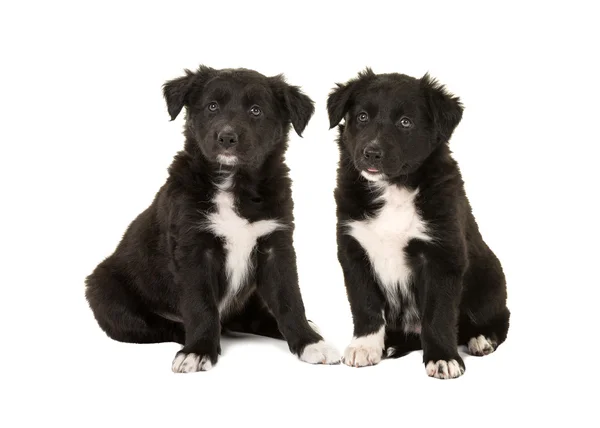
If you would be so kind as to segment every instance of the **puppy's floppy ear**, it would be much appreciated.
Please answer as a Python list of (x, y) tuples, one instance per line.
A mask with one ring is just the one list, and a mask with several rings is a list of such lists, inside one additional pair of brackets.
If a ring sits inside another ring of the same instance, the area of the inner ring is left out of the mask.
[(421, 89), (425, 97), (428, 107), (430, 117), (434, 124), (442, 141), (447, 142), (450, 138), (454, 130), (461, 120), (464, 108), (459, 98), (448, 92), (446, 88), (427, 73), (420, 80)]
[(375, 77), (375, 73), (368, 67), (363, 71), (359, 72), (358, 77), (350, 80), (344, 84), (336, 84), (336, 87), (330, 93), (327, 102), (327, 106), (330, 123), (330, 129), (339, 124), (342, 119), (349, 110), (351, 106), (352, 97), (360, 81), (370, 78)]
[(314, 103), (312, 99), (302, 92), (298, 86), (294, 86), (287, 83), (284, 76), (281, 74), (271, 78), (272, 83), (275, 93), (279, 100), (286, 110), (287, 116), (298, 135), (301, 136), (309, 121), (314, 113)]
[(288, 85), (284, 93), (284, 101), (289, 114), (290, 120), (297, 134), (301, 136), (310, 119), (314, 113), (314, 104), (313, 100), (302, 92), (299, 87)]
[(353, 83), (349, 83), (347, 84), (336, 84), (337, 87), (330, 92), (327, 102), (327, 107), (330, 124), (330, 129), (338, 125), (349, 109), (349, 103), (353, 89)]
[(166, 82), (163, 86), (163, 93), (167, 106), (168, 112), (172, 121), (177, 117), (183, 108), (188, 102), (188, 96), (192, 86), (196, 77), (196, 74), (187, 69), (185, 71), (186, 75)]
[(179, 114), (184, 106), (189, 106), (192, 93), (194, 88), (198, 85), (202, 85), (215, 70), (209, 67), (201, 65), (195, 73), (185, 68), (185, 76), (180, 77), (166, 82), (163, 86), (163, 95), (165, 99), (170, 117), (172, 122)]

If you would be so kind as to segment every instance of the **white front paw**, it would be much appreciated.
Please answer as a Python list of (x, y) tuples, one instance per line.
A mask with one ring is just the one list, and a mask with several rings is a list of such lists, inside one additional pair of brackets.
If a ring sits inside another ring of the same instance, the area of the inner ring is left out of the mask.
[(355, 337), (345, 351), (344, 356), (344, 363), (353, 367), (360, 367), (369, 366), (377, 364), (381, 361), (383, 354), (385, 331), (385, 327), (382, 327), (374, 333), (363, 336)]
[(426, 366), (426, 371), (428, 376), (440, 379), (451, 379), (456, 378), (464, 374), (464, 367), (462, 367), (458, 361), (453, 359), (449, 361), (441, 360), (436, 362), (432, 361), (429, 361)]
[(354, 340), (346, 349), (344, 355), (344, 363), (349, 366), (356, 367), (360, 367), (369, 366), (377, 364), (381, 361), (383, 351), (381, 348), (364, 344), (354, 344)]
[(299, 358), (303, 361), (313, 364), (337, 364), (340, 360), (339, 352), (335, 348), (322, 340), (320, 341), (306, 346), (301, 354)]
[(207, 371), (211, 369), (212, 365), (209, 355), (200, 355), (193, 353), (186, 354), (184, 353), (178, 353), (175, 358), (172, 364), (172, 371), (176, 373), (188, 373), (200, 371)]

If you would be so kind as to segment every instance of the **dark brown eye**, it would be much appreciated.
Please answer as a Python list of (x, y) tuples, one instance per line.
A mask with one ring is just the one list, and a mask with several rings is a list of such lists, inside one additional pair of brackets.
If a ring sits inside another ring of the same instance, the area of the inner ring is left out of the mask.
[(260, 116), (262, 114), (262, 110), (257, 106), (255, 105), (250, 109), (250, 113), (254, 116)]
[(212, 102), (208, 104), (208, 110), (212, 112), (216, 111), (218, 108), (218, 104), (216, 102)]
[(399, 122), (401, 127), (404, 128), (411, 128), (413, 125), (412, 121), (409, 119), (405, 117), (402, 117)]
[(365, 112), (360, 112), (357, 117), (358, 121), (363, 123), (368, 121), (369, 119), (369, 117), (367, 113)]

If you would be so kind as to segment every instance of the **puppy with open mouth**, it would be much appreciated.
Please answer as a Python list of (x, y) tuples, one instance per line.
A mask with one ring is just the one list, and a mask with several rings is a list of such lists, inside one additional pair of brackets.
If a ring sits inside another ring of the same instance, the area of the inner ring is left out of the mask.
[(209, 370), (216, 364), (220, 351), (221, 330), (237, 331), (285, 339), (291, 351), (304, 361), (316, 364), (339, 363), (339, 353), (325, 342), (314, 325), (307, 321), (299, 287), (293, 238), (294, 222), (289, 171), (284, 161), (290, 124), (300, 136), (314, 111), (313, 101), (297, 87), (287, 84), (282, 76), (268, 77), (249, 69), (215, 69), (201, 65), (198, 70), (167, 82), (163, 87), (169, 115), (173, 121), (185, 107), (185, 148), (176, 155), (169, 169), (169, 176), (150, 206), (131, 223), (114, 253), (100, 263), (86, 281), (86, 297), (101, 328), (114, 340), (134, 343), (177, 342), (183, 345), (172, 363), (172, 370), (179, 373)]
[(421, 348), (427, 375), (440, 379), (455, 378), (464, 373), (465, 365), (458, 352), (458, 345), (466, 345), (470, 354), (480, 356), (490, 354), (506, 339), (510, 314), (506, 304), (507, 293), (505, 279), (500, 262), (482, 238), (467, 198), (458, 165), (452, 157), (448, 143), (454, 130), (462, 118), (463, 108), (459, 100), (428, 75), (418, 79), (397, 73), (377, 74), (368, 68), (345, 84), (339, 84), (330, 94), (327, 104), (331, 128), (340, 123), (338, 141), (340, 156), (336, 186), (338, 258), (342, 268), (354, 324), (354, 336), (342, 359), (348, 366), (361, 367), (376, 364), (384, 357), (397, 357)]

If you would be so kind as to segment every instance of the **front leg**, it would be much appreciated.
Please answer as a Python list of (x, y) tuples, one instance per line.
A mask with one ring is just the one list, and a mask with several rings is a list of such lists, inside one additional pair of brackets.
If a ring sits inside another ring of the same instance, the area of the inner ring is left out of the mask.
[(218, 285), (218, 267), (214, 255), (214, 250), (190, 247), (182, 248), (178, 268), (175, 274), (175, 279), (180, 291), (180, 309), (185, 330), (185, 345), (176, 355), (172, 365), (173, 372), (184, 373), (209, 370), (217, 363), (220, 347), (220, 320), (216, 296), (216, 292)]
[(354, 328), (354, 336), (344, 355), (344, 363), (350, 366), (359, 367), (374, 365), (380, 362), (383, 354), (385, 335), (385, 321), (384, 316), (385, 302), (384, 297), (377, 283), (369, 264), (368, 258), (360, 244), (354, 238), (340, 233), (338, 240), (338, 258), (343, 271), (345, 284), (353, 318)]
[(457, 334), (458, 330), (457, 324), (463, 274), (462, 263), (454, 258), (440, 258), (433, 254), (425, 255), (426, 261), (422, 272), (423, 299), (421, 340), (423, 349), (423, 360), (426, 367), (426, 371), (429, 376), (441, 379), (457, 378), (465, 372), (465, 365), (458, 352)]
[(338, 351), (333, 347), (325, 342), (315, 327), (311, 326), (307, 320), (298, 282), (295, 251), (292, 242), (292, 232), (288, 230), (275, 232), (259, 240), (258, 246), (257, 291), (272, 312), (278, 324), (280, 330), (287, 342), (291, 352), (297, 355), (303, 361), (315, 364), (337, 364), (340, 359)]

